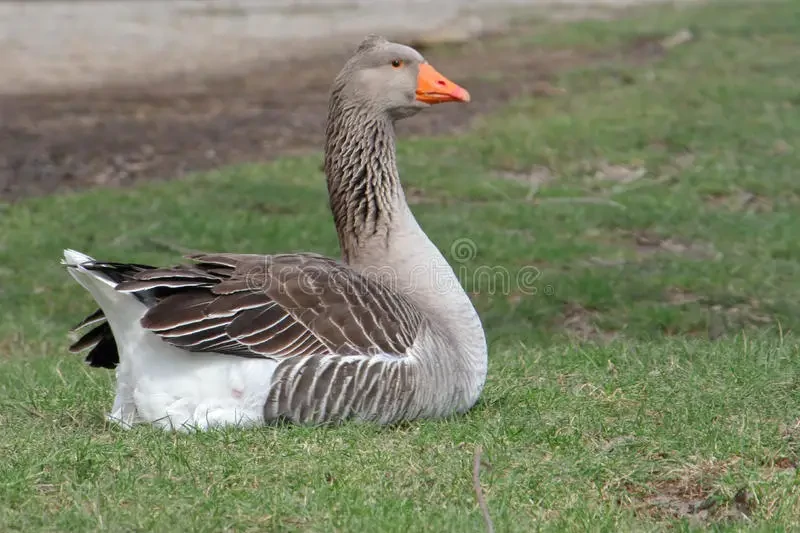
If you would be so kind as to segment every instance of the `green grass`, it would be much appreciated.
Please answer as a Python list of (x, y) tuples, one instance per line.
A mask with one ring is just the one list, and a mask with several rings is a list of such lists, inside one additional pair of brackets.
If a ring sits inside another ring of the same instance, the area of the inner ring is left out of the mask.
[[(794, 332), (800, 325), (800, 65), (800, 3), (789, 1), (638, 10), (631, 20), (575, 23), (538, 29), (512, 43), (525, 49), (622, 47), (643, 35), (668, 35), (688, 26), (697, 38), (647, 63), (610, 58), (562, 74), (554, 83), (568, 91), (563, 97), (519, 99), (458, 137), (405, 140), (398, 149), (403, 179), (425, 199), (412, 207), (424, 228), (458, 268), (482, 315), (490, 340), (490, 375), (481, 403), (464, 417), (385, 428), (357, 425), (323, 429), (284, 427), (175, 436), (143, 428), (124, 433), (106, 425), (102, 416), (112, 401), (112, 375), (87, 368), (66, 350), (65, 330), (92, 308), (91, 300), (57, 265), (62, 247), (72, 247), (102, 258), (173, 263), (177, 258), (161, 241), (193, 249), (260, 252), (304, 250), (338, 253), (317, 156), (226, 169), (180, 181), (27, 200), (0, 212), (0, 530), (43, 531), (482, 531), (483, 523), (472, 486), (472, 460), (479, 444), (487, 462), (480, 479), (497, 531), (643, 531), (705, 527), (774, 531), (800, 528), (800, 476), (793, 466), (800, 455), (800, 358)], [(504, 291), (474, 273), (483, 266), (504, 268), (516, 280)], [(452, 246), (464, 238), (474, 243), (476, 255), (461, 263)], [(546, 166), (553, 178), (534, 190), (522, 180)], [(541, 275), (521, 288), (515, 275), (534, 266)], [(687, 514), (688, 504), (701, 502), (709, 508)]]

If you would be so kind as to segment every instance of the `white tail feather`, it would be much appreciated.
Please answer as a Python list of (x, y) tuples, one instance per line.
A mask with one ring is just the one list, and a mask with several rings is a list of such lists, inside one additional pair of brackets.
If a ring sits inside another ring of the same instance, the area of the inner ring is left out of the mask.
[(112, 330), (118, 348), (120, 363), (116, 369), (116, 396), (109, 418), (127, 429), (139, 422), (148, 422), (165, 429), (205, 428), (229, 424), (244, 425), (257, 424), (263, 422), (263, 408), (277, 362), (267, 359), (252, 359), (214, 353), (192, 354), (166, 343), (159, 337), (139, 325), (147, 307), (132, 294), (116, 291), (116, 284), (100, 272), (84, 268), (84, 264), (94, 262), (93, 258), (79, 252), (67, 249), (62, 261), (73, 278), (90, 293), (104, 313)]
[(89, 262), (93, 262), (95, 260), (93, 258), (75, 250), (69, 249), (65, 249), (63, 253), (64, 253), (63, 258), (61, 264), (69, 266), (77, 266), (83, 263)]

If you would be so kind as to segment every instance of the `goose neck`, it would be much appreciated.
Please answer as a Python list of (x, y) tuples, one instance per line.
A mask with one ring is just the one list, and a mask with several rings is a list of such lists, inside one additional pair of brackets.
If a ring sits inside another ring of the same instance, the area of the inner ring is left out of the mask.
[(368, 109), (334, 103), (331, 107), (326, 135), (325, 166), (330, 205), (343, 254), (347, 257), (354, 248), (359, 248), (378, 237), (386, 238), (390, 227), (398, 212), (402, 211), (403, 196), (396, 165), (394, 123), (385, 114)]

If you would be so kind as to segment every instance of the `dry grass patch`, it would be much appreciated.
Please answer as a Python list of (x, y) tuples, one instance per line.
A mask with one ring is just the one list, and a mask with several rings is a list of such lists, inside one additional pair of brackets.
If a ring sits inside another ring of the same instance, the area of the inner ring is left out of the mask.
[(735, 212), (768, 213), (774, 211), (774, 204), (773, 200), (765, 196), (753, 193), (748, 191), (741, 190), (733, 193), (717, 193), (706, 195), (704, 201), (709, 207)]
[(597, 324), (600, 314), (598, 310), (585, 307), (576, 302), (568, 302), (564, 304), (561, 312), (555, 321), (555, 327), (563, 331), (572, 339), (582, 342), (593, 342), (603, 344), (610, 342), (619, 336), (617, 332), (608, 331), (603, 329)]
[(734, 457), (723, 461), (709, 460), (693, 465), (688, 465), (667, 473), (660, 479), (643, 485), (628, 483), (624, 485), (627, 495), (619, 500), (622, 505), (631, 507), (637, 515), (642, 515), (659, 520), (687, 519), (696, 525), (733, 518), (742, 519), (742, 511), (734, 504), (736, 498), (725, 497), (720, 489), (719, 481), (722, 476), (740, 464), (742, 458)]

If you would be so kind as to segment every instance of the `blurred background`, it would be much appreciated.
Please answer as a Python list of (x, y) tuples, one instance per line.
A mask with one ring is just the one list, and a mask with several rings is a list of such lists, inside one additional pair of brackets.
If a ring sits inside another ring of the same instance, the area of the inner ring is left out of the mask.
[[(344, 59), (364, 35), (373, 31), (424, 49), (435, 46), (434, 57), (447, 47), (447, 75), (461, 79), (476, 70), (468, 65), (482, 37), (503, 35), (512, 20), (532, 11), (556, 19), (605, 16), (606, 11), (654, 1), (648, 0), (335, 0), (97, 1), (67, 0), (53, 1), (0, 2), (0, 193), (4, 202), (69, 188), (99, 185), (122, 185), (141, 178), (172, 177), (229, 163), (267, 159), (275, 154), (319, 147), (327, 87)], [(531, 88), (524, 80), (487, 93), (467, 113), (449, 109), (407, 126), (414, 131), (432, 133), (462, 127), (472, 115)], [(523, 58), (484, 58), (484, 62), (500, 62), (498, 74), (536, 66)], [(537, 79), (536, 72), (531, 72), (528, 81)]]
[(1, 91), (8, 92), (23, 89), (49, 88), (113, 82), (179, 73), (196, 73), (212, 71), (255, 60), (286, 58), (349, 42), (369, 32), (380, 32), (396, 36), (416, 36), (430, 32), (455, 36), (474, 36), (525, 8), (597, 6), (615, 6), (654, 2), (650, 0), (405, 0), (124, 0), (98, 1), (73, 0), (51, 1), (29, 0), (0, 3), (0, 52), (4, 70)]

